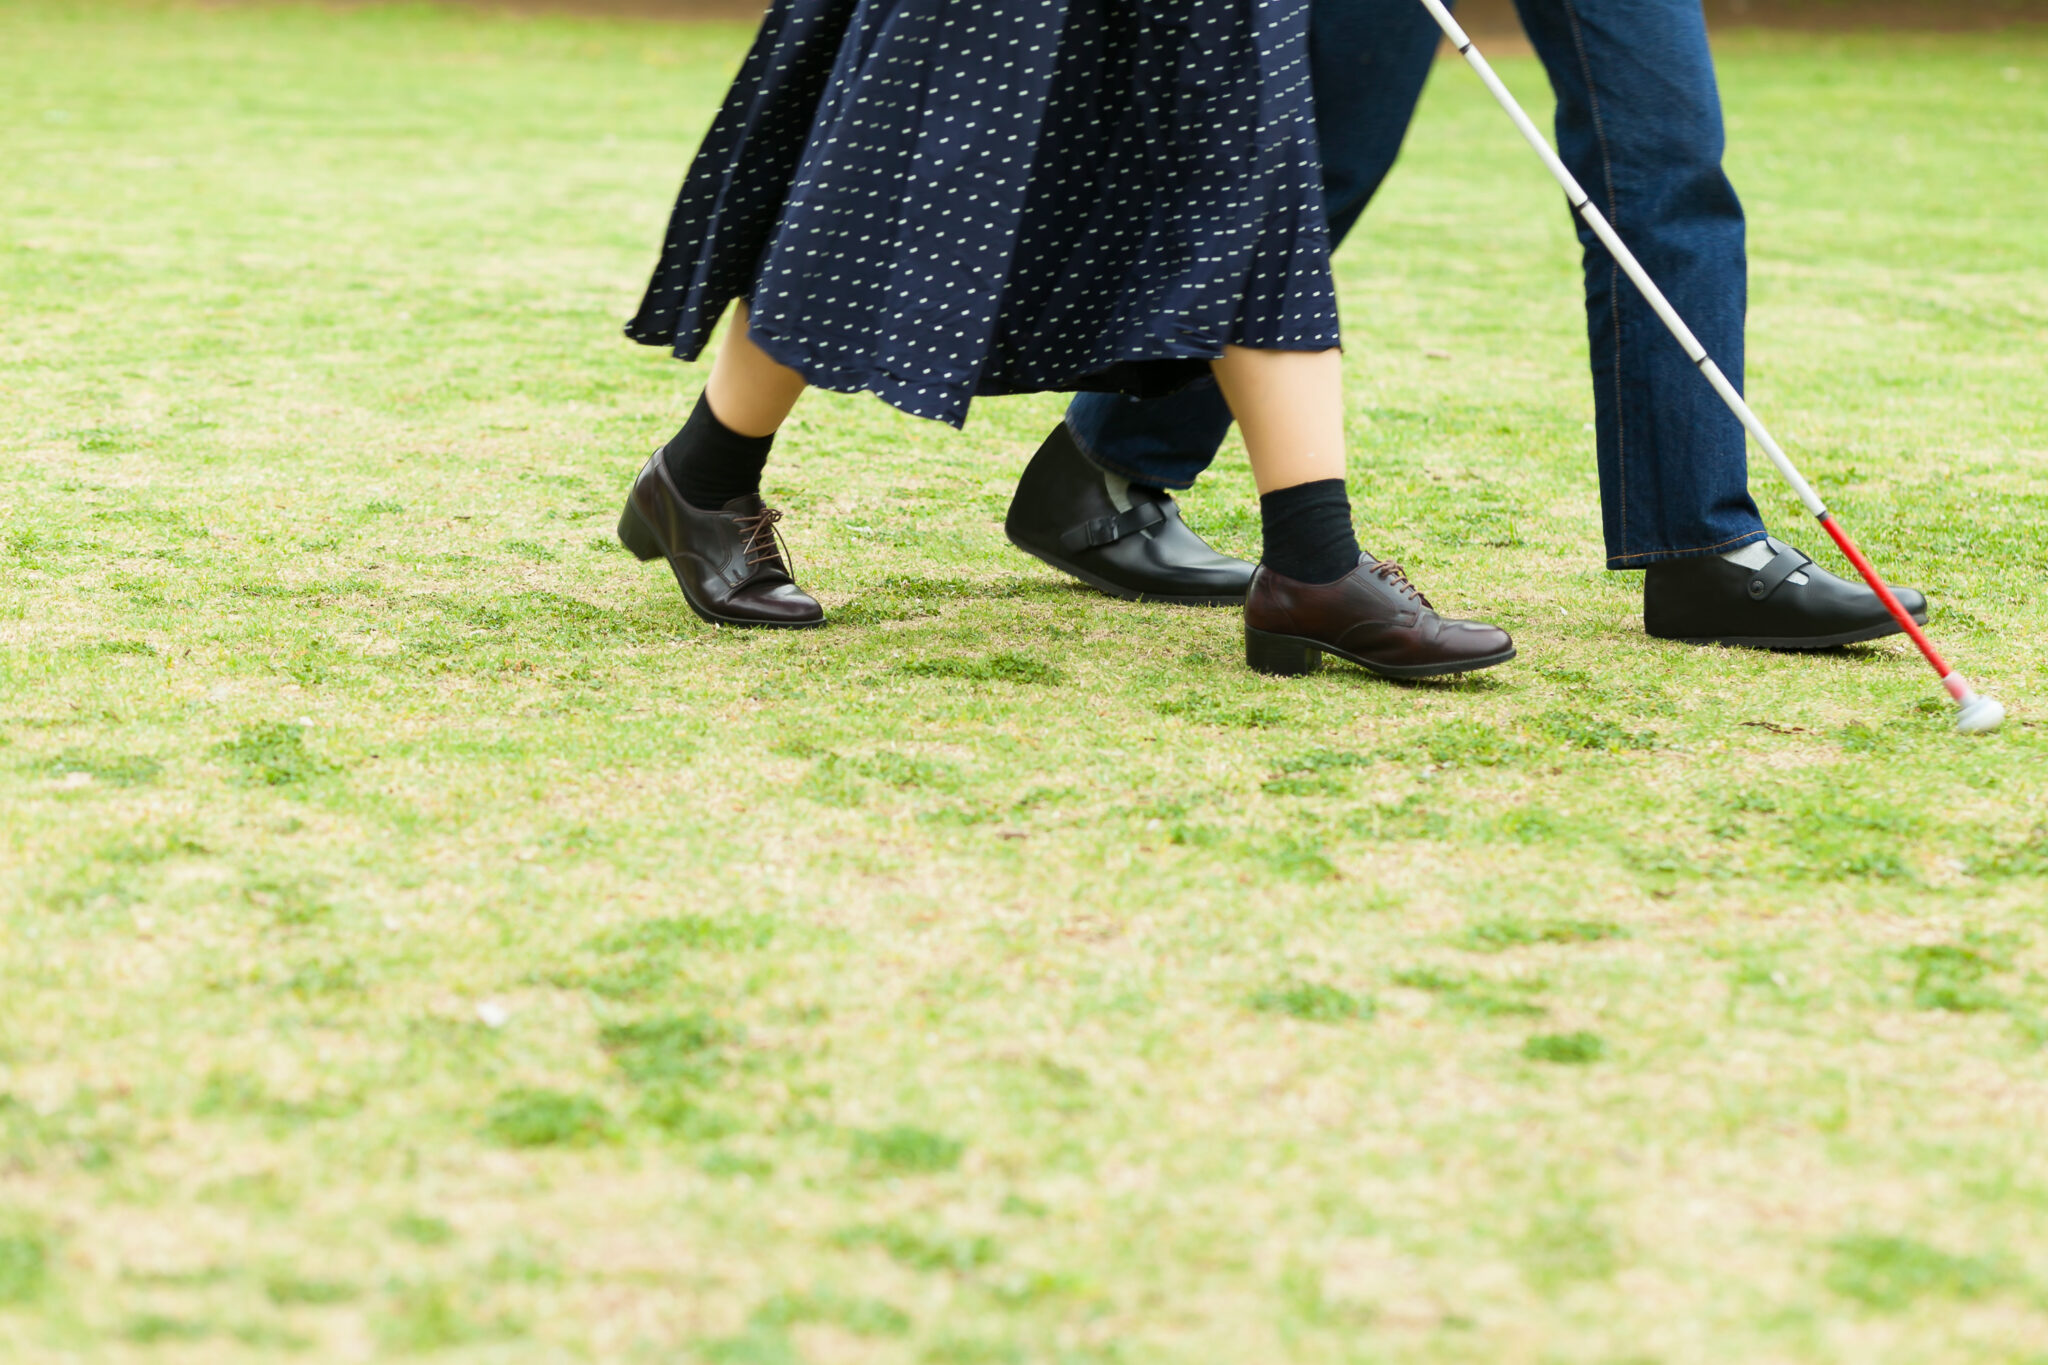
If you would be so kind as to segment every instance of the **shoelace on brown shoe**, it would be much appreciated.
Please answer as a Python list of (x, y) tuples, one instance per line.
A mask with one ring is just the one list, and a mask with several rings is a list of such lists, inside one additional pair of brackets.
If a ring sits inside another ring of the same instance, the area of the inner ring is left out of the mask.
[(786, 548), (776, 526), (784, 515), (779, 509), (764, 507), (761, 511), (749, 516), (740, 516), (734, 519), (744, 538), (742, 547), (746, 554), (746, 566), (751, 569), (758, 564), (772, 562), (784, 565)]
[(1409, 581), (1403, 569), (1398, 563), (1383, 560), (1376, 562), (1371, 571), (1377, 577), (1399, 592), (1418, 601), (1424, 608), (1434, 611), (1433, 606), (1423, 593)]

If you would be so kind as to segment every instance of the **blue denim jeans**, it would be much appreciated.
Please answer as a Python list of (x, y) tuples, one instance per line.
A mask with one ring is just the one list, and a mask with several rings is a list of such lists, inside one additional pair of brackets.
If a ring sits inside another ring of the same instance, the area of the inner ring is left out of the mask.
[[(1725, 136), (1700, 0), (1517, 0), (1518, 11), (1557, 96), (1556, 136), (1560, 154), (1737, 386), (1742, 384), (1746, 279), (1745, 227), (1740, 202), (1720, 166)], [(1614, 570), (1727, 551), (1762, 538), (1765, 529), (1747, 488), (1745, 434), (1597, 240), (1580, 225), (1607, 563)], [(1334, 239), (1347, 234), (1393, 165), (1434, 60), (1440, 32), (1418, 0), (1311, 0), (1312, 61), (1328, 215)], [(1233, 420), (1212, 380), (1166, 398), (1144, 401), (1103, 394), (1080, 395), (1066, 417), (1079, 445), (1102, 467), (1148, 485), (1185, 489), (1213, 460)], [(1498, 136), (1515, 136), (1503, 119)]]

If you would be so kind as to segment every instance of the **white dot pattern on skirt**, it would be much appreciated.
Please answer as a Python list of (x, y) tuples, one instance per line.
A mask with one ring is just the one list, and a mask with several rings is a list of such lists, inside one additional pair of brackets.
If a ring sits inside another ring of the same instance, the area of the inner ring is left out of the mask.
[(627, 336), (695, 359), (732, 298), (751, 299), (756, 340), (821, 388), (872, 392), (905, 411), (961, 425), (973, 395), (1081, 389), (1160, 393), (1193, 379), (1228, 343), (1270, 349), (1327, 350), (1339, 340), (1309, 83), (1306, 0), (776, 0), (681, 189), (658, 266)]

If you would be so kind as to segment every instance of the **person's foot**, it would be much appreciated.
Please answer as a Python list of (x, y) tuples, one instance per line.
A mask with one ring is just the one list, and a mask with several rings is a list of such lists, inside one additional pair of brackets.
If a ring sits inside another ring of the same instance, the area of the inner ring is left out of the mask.
[(1254, 565), (1217, 552), (1184, 524), (1174, 498), (1160, 490), (1122, 484), (1113, 496), (1109, 478), (1084, 456), (1063, 422), (1051, 433), (1024, 470), (1006, 518), (1005, 533), (1017, 548), (1105, 593), (1118, 598), (1189, 605), (1236, 605), (1244, 602)]
[(701, 509), (686, 502), (669, 477), (661, 450), (656, 451), (635, 481), (617, 527), (620, 540), (642, 561), (666, 557), (689, 607), (706, 622), (736, 626), (806, 628), (824, 625), (823, 607), (794, 583), (783, 558), (775, 527), (782, 513), (766, 507), (758, 493), (735, 497), (717, 511)]
[(1330, 584), (1307, 584), (1283, 577), (1262, 566), (1255, 573), (1245, 605), (1247, 663), (1255, 670), (1280, 676), (1315, 672), (1325, 651), (1388, 678), (1409, 679), (1480, 670), (1510, 661), (1517, 653), (1508, 633), (1485, 623), (1442, 618), (1395, 564), (1364, 554), (1353, 572)]
[[(1647, 567), (1644, 582), (1644, 627), (1649, 636), (1682, 642), (1786, 650), (1823, 649), (1882, 638), (1900, 630), (1875, 592), (1864, 583), (1844, 580), (1820, 568), (1803, 553), (1770, 537), (1771, 560), (1754, 569), (1714, 556), (1660, 562)], [(1893, 587), (1894, 595), (1918, 624), (1926, 623), (1928, 602), (1919, 590)]]

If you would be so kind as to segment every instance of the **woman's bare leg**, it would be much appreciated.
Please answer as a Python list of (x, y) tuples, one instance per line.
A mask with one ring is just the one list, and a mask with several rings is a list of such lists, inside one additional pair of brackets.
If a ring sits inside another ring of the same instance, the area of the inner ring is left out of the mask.
[(1341, 353), (1336, 350), (1317, 352), (1258, 350), (1230, 346), (1211, 368), (1241, 430), (1260, 495), (1310, 482), (1345, 478), (1346, 458), (1343, 424)]
[(1361, 557), (1346, 489), (1340, 354), (1335, 349), (1321, 352), (1258, 350), (1231, 347), (1212, 365), (1218, 383), (1242, 430), (1259, 493), (1263, 532), (1261, 562), (1269, 574), (1306, 584), (1331, 584), (1357, 571)]
[(1329, 652), (1387, 677), (1420, 678), (1488, 668), (1514, 657), (1514, 646), (1506, 632), (1481, 623), (1442, 620), (1395, 566), (1360, 553), (1343, 484), (1345, 465), (1340, 359), (1337, 352), (1254, 351), (1231, 347), (1212, 368), (1242, 431), (1261, 498), (1265, 551), (1245, 608), (1247, 662), (1258, 671), (1284, 676), (1312, 672)]
[(761, 477), (777, 431), (807, 385), (798, 373), (770, 359), (751, 339), (749, 309), (737, 302), (707, 384), (687, 422), (647, 463), (633, 487), (619, 525), (620, 540), (642, 561), (666, 557), (690, 608), (704, 620), (727, 626), (803, 628), (824, 625), (823, 607), (793, 581), (774, 529), (782, 513), (762, 503)]
[(740, 435), (759, 438), (774, 435), (807, 386), (801, 375), (769, 357), (750, 337), (750, 310), (744, 301), (734, 301), (727, 329), (703, 395), (720, 423)]

